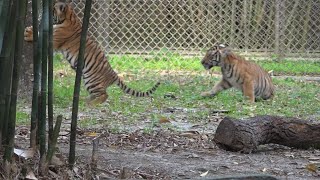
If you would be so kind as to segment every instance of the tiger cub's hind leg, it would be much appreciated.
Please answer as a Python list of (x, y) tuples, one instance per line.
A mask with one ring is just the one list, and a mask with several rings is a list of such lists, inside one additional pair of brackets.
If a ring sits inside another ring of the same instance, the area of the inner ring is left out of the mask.
[(224, 90), (231, 88), (233, 86), (230, 83), (223, 79), (219, 82), (219, 83), (215, 85), (211, 91), (203, 92), (201, 94), (202, 97), (212, 97), (214, 96), (221, 91)]
[(106, 101), (108, 97), (107, 93), (106, 92), (102, 92), (98, 94), (91, 94), (87, 99), (87, 103), (92, 106), (94, 106), (98, 104), (100, 104)]
[(249, 98), (250, 102), (253, 103), (255, 102), (254, 85), (252, 81), (245, 81), (243, 85), (243, 95)]

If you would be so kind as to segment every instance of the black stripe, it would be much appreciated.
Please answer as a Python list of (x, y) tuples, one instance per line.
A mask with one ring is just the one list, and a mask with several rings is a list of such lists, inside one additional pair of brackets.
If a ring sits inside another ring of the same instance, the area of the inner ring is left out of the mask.
[[(84, 58), (85, 64), (84, 68), (85, 67), (91, 69), (96, 63), (95, 59), (93, 59), (94, 54), (94, 49), (92, 49), (93, 52), (91, 53), (88, 49), (88, 53), (85, 55), (87, 55), (85, 59)], [(90, 64), (91, 62), (91, 66)]]
[(234, 65), (232, 65), (231, 67), (230, 65), (231, 71), (231, 72), (229, 76), (229, 77), (226, 78), (231, 78), (233, 75), (234, 67), (233, 69)]
[(226, 83), (225, 85), (225, 82), (222, 86), (223, 89), (227, 89), (231, 87), (232, 86), (228, 81), (224, 80)]
[(91, 43), (86, 45), (85, 54), (85, 56), (84, 61), (85, 59), (84, 63), (85, 61), (85, 65), (86, 67), (88, 62), (89, 64), (89, 61), (87, 61), (88, 56), (89, 56), (91, 51), (93, 51), (94, 46), (91, 46), (92, 42)]
[(66, 60), (67, 58), (70, 63), (69, 58), (70, 54), (67, 50), (66, 58)]
[(131, 89), (129, 87), (125, 86), (126, 90), (124, 91), (128, 94), (129, 93)]
[[(76, 37), (80, 36), (81, 32), (82, 31), (75, 31), (71, 36), (67, 37), (69, 39), (73, 37), (75, 34), (76, 36)], [(74, 38), (70, 40), (67, 41), (71, 42), (69, 41), (76, 39)], [(65, 39), (67, 38), (62, 38)]]
[(90, 71), (83, 73), (84, 74), (84, 78), (90, 78), (96, 74), (97, 73), (97, 69), (94, 70), (96, 71), (91, 72), (89, 76), (86, 76), (87, 73), (88, 75)]
[(257, 80), (258, 81), (254, 83), (256, 83), (255, 91), (255, 95), (257, 96), (260, 96), (261, 95), (262, 85), (263, 81), (262, 83), (262, 80), (260, 75)]
[(102, 77), (98, 76), (94, 76), (96, 77), (90, 78), (90, 80), (89, 78), (85, 78), (85, 79), (89, 79), (88, 81), (85, 82), (85, 86), (86, 86), (90, 83), (94, 83), (100, 79)]
[(268, 81), (267, 81), (265, 77), (263, 77), (263, 85), (262, 92), (260, 93), (264, 93), (266, 90)]
[[(87, 68), (86, 72), (89, 72), (94, 71), (91, 73), (95, 73), (93, 74), (100, 72), (104, 69), (104, 66), (106, 62), (105, 60), (102, 65), (98, 63), (96, 61), (91, 64), (94, 64), (90, 66), (92, 67)], [(105, 73), (105, 75), (109, 74), (107, 73), (109, 72)]]
[(118, 86), (119, 85), (121, 89), (123, 89), (123, 85), (122, 81), (119, 80)]
[(215, 55), (215, 61), (218, 62), (219, 60), (218, 61), (219, 57), (217, 51), (216, 51), (214, 55)]
[(225, 80), (230, 88), (231, 86), (232, 88), (232, 86), (229, 81)]
[(258, 85), (256, 88), (255, 86), (255, 96), (258, 96), (259, 94), (259, 89), (260, 89)]
[[(72, 18), (73, 12), (71, 12), (70, 15), (69, 19), (71, 20)], [(67, 8), (69, 7), (64, 7)]]
[(93, 90), (89, 93), (91, 94), (98, 93), (100, 94), (103, 90), (100, 88), (98, 88)]
[[(89, 63), (89, 61), (87, 61), (87, 59), (90, 54), (90, 52), (93, 47), (91, 46), (89, 45), (91, 44), (87, 45), (86, 46), (85, 54), (84, 61), (86, 67), (88, 62)], [(79, 52), (79, 49), (78, 50)]]
[[(87, 82), (91, 82), (95, 74), (96, 76), (99, 71), (98, 70), (100, 69), (95, 69), (95, 71), (91, 73), (88, 77), (85, 77), (85, 73), (84, 75), (84, 79), (91, 79)], [(94, 79), (100, 78), (98, 77), (102, 77), (105, 78), (103, 76), (99, 75)]]
[[(98, 51), (94, 59), (98, 62), (99, 62), (101, 62), (101, 58), (100, 57), (99, 61), (98, 60), (98, 56), (103, 52), (99, 51)], [(98, 50), (99, 50), (99, 49), (98, 48)]]
[(91, 93), (98, 92), (94, 89), (97, 85), (98, 84), (93, 84), (90, 86), (85, 86), (90, 93), (91, 95)]
[(103, 75), (107, 77), (108, 77), (108, 76), (110, 73), (110, 71), (108, 71), (108, 68), (106, 72), (102, 72), (105, 71), (105, 63), (106, 65), (107, 61), (98, 61), (103, 63), (97, 63), (98, 74), (99, 73), (105, 74)]
[(239, 83), (240, 77), (241, 77), (239, 73), (237, 80), (235, 81), (239, 84), (243, 84), (241, 83)]

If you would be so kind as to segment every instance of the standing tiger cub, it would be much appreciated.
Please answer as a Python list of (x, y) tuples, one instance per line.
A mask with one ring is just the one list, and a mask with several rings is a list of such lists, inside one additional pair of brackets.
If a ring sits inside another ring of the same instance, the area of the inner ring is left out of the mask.
[[(100, 46), (88, 36), (86, 42), (86, 47), (84, 57), (84, 61), (83, 76), (84, 84), (90, 95), (87, 100), (89, 104), (97, 104), (105, 102), (108, 97), (106, 90), (109, 86), (115, 83), (126, 93), (139, 97), (143, 97), (150, 96), (160, 84), (158, 83), (152, 88), (145, 92), (139, 92), (127, 87), (110, 65), (108, 60)], [(61, 51), (70, 64), (72, 68), (76, 69), (77, 65), (78, 56), (80, 45), (80, 38), (82, 29), (82, 25), (79, 18), (78, 19), (70, 4), (59, 2), (54, 5), (53, 12), (55, 23), (53, 27), (53, 46), (54, 50)], [(24, 37), (25, 41), (33, 41), (33, 32), (32, 27), (27, 27), (25, 30)]]
[(258, 65), (252, 62), (246, 61), (241, 57), (235, 54), (229, 49), (225, 45), (221, 44), (222, 45), (215, 46), (211, 49), (209, 49), (204, 57), (201, 62), (205, 69), (208, 70), (215, 66), (221, 67), (222, 79), (219, 83), (215, 85), (211, 91), (201, 93), (201, 96), (208, 97), (212, 97), (221, 91), (234, 87), (242, 91), (244, 96), (248, 97), (250, 100), (250, 102), (255, 102), (256, 97), (260, 97), (265, 100), (273, 97), (274, 93), (274, 87), (270, 75)]

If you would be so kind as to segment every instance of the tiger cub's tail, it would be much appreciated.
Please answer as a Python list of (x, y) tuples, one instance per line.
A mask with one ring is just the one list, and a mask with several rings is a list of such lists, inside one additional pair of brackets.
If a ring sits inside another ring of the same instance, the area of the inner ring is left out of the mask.
[(135, 90), (129, 87), (118, 77), (116, 81), (116, 83), (124, 92), (133, 96), (140, 97), (147, 97), (154, 93), (154, 92), (158, 87), (160, 84), (160, 82), (158, 82), (150, 89), (148, 91), (142, 92)]

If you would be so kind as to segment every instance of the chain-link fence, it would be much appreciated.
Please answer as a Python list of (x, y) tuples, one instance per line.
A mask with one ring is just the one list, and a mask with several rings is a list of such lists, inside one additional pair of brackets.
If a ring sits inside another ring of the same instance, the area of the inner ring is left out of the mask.
[[(108, 53), (115, 54), (149, 54), (153, 52), (162, 50), (175, 52), (184, 55), (202, 55), (204, 51), (214, 44), (218, 42), (227, 44), (237, 51), (244, 52), (248, 54), (261, 55), (267, 57), (273, 56), (290, 57), (302, 57), (315, 58), (320, 57), (320, 0), (314, 0), (203, 0), (195, 1), (189, 0), (98, 0), (93, 3), (90, 32), (96, 39), (105, 48)], [(84, 6), (84, 0), (71, 0), (76, 12), (82, 17)]]

